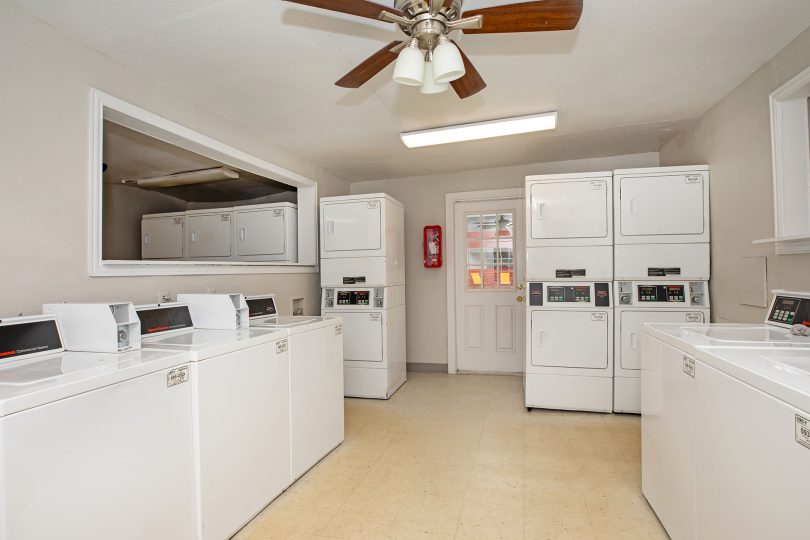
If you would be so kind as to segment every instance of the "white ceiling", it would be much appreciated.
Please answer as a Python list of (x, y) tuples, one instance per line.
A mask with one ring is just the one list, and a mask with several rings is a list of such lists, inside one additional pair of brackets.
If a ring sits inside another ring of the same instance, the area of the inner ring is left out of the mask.
[[(390, 81), (391, 67), (359, 90), (344, 90), (332, 83), (397, 35), (392, 25), (271, 0), (15, 0), (25, 10), (212, 111), (266, 135), (269, 141), (316, 163), (351, 182), (484, 167), (654, 151), (688, 120), (698, 117), (810, 25), (810, 1), (799, 0), (587, 0), (579, 28), (574, 32), (538, 34), (463, 35), (458, 39), (489, 85), (483, 92), (462, 102), (452, 93), (429, 97)], [(408, 151), (399, 140), (399, 132), (552, 110), (560, 111), (560, 126), (556, 132)], [(503, 0), (466, 0), (466, 9), (502, 4)]]

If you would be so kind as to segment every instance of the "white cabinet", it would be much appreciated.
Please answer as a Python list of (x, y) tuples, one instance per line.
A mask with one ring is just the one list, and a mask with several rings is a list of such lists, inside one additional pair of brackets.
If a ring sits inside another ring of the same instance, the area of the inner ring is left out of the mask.
[[(695, 422), (696, 410), (695, 359), (682, 351), (646, 334), (640, 336), (642, 370), (641, 385), (642, 439), (642, 491), (671, 537), (678, 540), (692, 540), (696, 538), (696, 519), (695, 515), (696, 493), (696, 439)], [(721, 534), (704, 536), (706, 538), (739, 538), (721, 530)], [(736, 446), (740, 444), (740, 440), (728, 441)], [(717, 440), (712, 436), (712, 444)]]
[(141, 224), (141, 247), (142, 259), (146, 260), (161, 259), (167, 260), (172, 259), (182, 259), (185, 255), (184, 243), (185, 237), (185, 212), (153, 214), (143, 216)]
[(233, 252), (232, 247), (233, 227), (233, 209), (200, 210), (187, 212), (187, 242), (189, 259), (218, 260), (226, 260), (230, 258)]
[(297, 262), (297, 209), (296, 205), (289, 203), (272, 204), (240, 207), (234, 208), (235, 222), (235, 235), (236, 255), (239, 260), (252, 261), (274, 261)]
[(619, 170), (614, 172), (614, 205), (616, 213), (615, 244), (709, 242), (709, 172), (707, 166), (625, 170)]
[(570, 176), (536, 176), (527, 178), (526, 194), (530, 221), (529, 234), (527, 240), (527, 247), (548, 246), (612, 245), (612, 173), (595, 173), (586, 175)]

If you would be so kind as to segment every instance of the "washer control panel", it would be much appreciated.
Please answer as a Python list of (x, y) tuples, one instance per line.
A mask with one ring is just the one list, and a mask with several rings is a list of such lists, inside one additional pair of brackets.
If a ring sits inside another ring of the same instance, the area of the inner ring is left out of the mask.
[(777, 294), (772, 304), (767, 321), (769, 323), (773, 323), (790, 326), (795, 325), (803, 325), (810, 326), (810, 298), (806, 298), (790, 296), (785, 296)]

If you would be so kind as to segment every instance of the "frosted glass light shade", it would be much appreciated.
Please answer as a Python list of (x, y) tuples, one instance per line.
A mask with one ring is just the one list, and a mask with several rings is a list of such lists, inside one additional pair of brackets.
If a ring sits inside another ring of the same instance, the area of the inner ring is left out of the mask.
[(441, 93), (447, 90), (450, 84), (446, 83), (440, 84), (435, 82), (433, 71), (433, 63), (430, 61), (425, 62), (424, 77), (424, 81), (420, 91), (423, 94), (434, 94)]
[(417, 47), (408, 46), (401, 51), (396, 62), (393, 78), (394, 81), (400, 84), (414, 86), (419, 86), (423, 84), (424, 80), (425, 62), (424, 53)]
[(461, 54), (455, 44), (449, 41), (445, 41), (437, 46), (433, 52), (433, 72), (435, 82), (440, 84), (454, 81), (464, 76), (466, 72)]

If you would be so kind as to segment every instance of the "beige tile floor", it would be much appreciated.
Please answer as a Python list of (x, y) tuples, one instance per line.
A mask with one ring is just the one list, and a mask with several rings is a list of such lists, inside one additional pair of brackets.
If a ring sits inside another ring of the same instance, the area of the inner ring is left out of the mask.
[(668, 538), (640, 492), (640, 423), (638, 417), (534, 410), (529, 414), (523, 405), (521, 378), (509, 376), (412, 374), (406, 384), (388, 401), (346, 399), (346, 441), (279, 497), (236, 536), (238, 540), (290, 539), (541, 539), (664, 539)]

